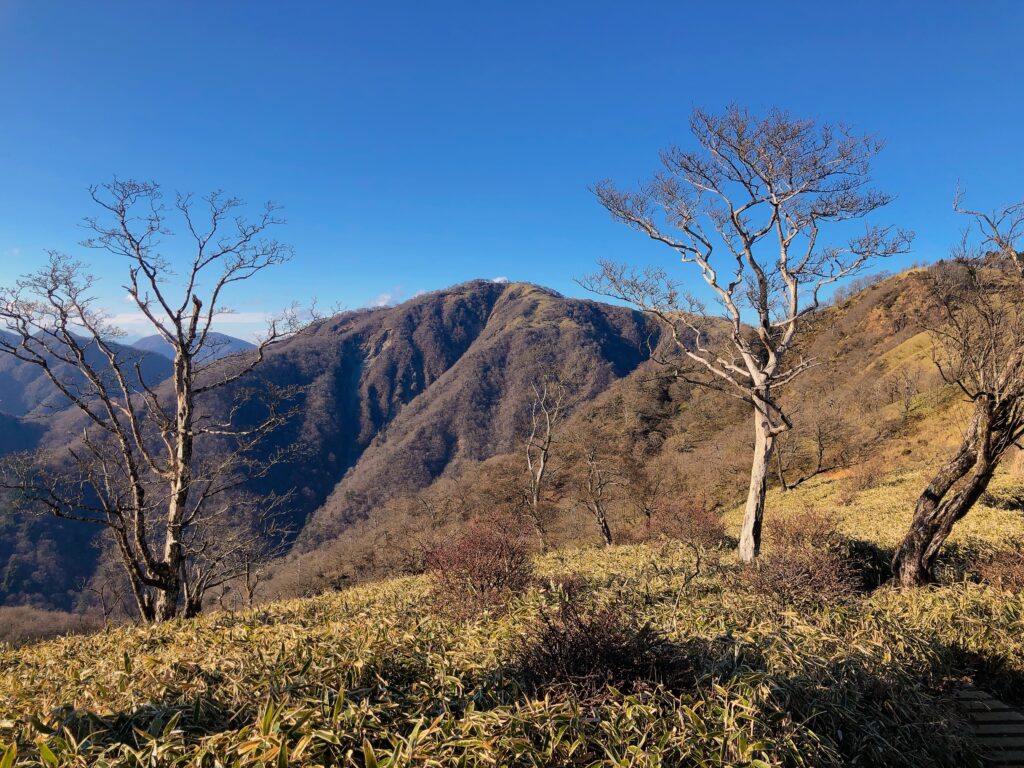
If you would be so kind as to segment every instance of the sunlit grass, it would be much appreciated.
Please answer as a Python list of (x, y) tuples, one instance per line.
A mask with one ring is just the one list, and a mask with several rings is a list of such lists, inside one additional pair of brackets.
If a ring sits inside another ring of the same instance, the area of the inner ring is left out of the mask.
[[(1024, 605), (1020, 596), (965, 582), (903, 594), (884, 588), (844, 605), (803, 612), (767, 610), (737, 580), (732, 551), (684, 588), (693, 561), (683, 548), (635, 545), (558, 551), (538, 559), (539, 584), (513, 599), (510, 611), (460, 622), (433, 611), (427, 577), (404, 578), (238, 613), (223, 613), (152, 627), (129, 627), (0, 651), (0, 736), (8, 759), (20, 765), (187, 765), (506, 766), (829, 765), (969, 765), (976, 753), (948, 696), (949, 686), (971, 675), (1000, 694), (1013, 695), (1024, 676)], [(578, 701), (563, 691), (532, 692), (520, 683), (516, 655), (540, 615), (552, 612), (563, 590), (555, 583), (570, 578), (586, 587), (589, 600), (630, 612), (700, 659), (700, 682), (690, 688), (670, 689), (656, 682), (628, 693), (611, 690), (596, 700)], [(845, 474), (817, 478), (788, 493), (772, 492), (769, 515), (784, 516), (809, 508), (834, 512), (841, 530), (884, 547), (892, 546), (905, 528), (922, 480), (919, 468), (892, 473), (838, 505)], [(1020, 513), (983, 504), (958, 527), (956, 539), (994, 542), (1024, 533)]]

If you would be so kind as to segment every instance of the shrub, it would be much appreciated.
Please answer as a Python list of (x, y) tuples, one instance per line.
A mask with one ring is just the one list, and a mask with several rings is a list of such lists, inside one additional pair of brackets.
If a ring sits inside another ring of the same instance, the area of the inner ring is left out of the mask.
[(521, 678), (529, 690), (538, 692), (553, 688), (566, 693), (575, 699), (599, 696), (610, 687), (626, 694), (650, 684), (666, 684), (670, 687), (696, 675), (694, 667), (682, 652), (660, 632), (637, 618), (627, 605), (616, 603), (597, 607), (585, 600), (561, 599), (554, 614), (543, 613), (520, 647), (518, 659)]
[(427, 571), (434, 578), (435, 594), (440, 604), (450, 610), (472, 612), (505, 604), (510, 596), (525, 589), (532, 583), (534, 571), (528, 543), (528, 537), (522, 526), (510, 521), (476, 519), (461, 533), (435, 547), (427, 554), (425, 562)]
[(13, 646), (19, 646), (39, 640), (61, 635), (94, 632), (103, 626), (102, 619), (95, 615), (76, 614), (42, 609), (26, 606), (0, 606), (0, 643), (7, 643)]
[(973, 568), (979, 579), (1000, 589), (1019, 593), (1024, 587), (1024, 540), (1016, 539), (1010, 539), (1006, 547), (990, 548), (978, 552), (975, 556)]
[(650, 528), (652, 540), (663, 540), (678, 541), (702, 550), (707, 550), (720, 547), (724, 542), (726, 535), (725, 527), (720, 516), (703, 508), (670, 508), (652, 515)]
[(678, 562), (672, 550), (683, 547), (690, 551), (693, 558), (693, 565), (686, 578), (685, 585), (700, 575), (705, 565), (718, 565), (718, 556), (726, 540), (726, 531), (720, 516), (705, 509), (698, 508), (670, 508), (658, 512), (651, 517), (646, 530), (646, 538), (654, 545), (660, 562)]
[(850, 542), (839, 533), (831, 519), (814, 511), (806, 511), (774, 522), (766, 532), (766, 538), (771, 547), (755, 563), (741, 570), (741, 579), (748, 590), (773, 609), (819, 607), (846, 601), (856, 593), (863, 582), (862, 574), (851, 554)]

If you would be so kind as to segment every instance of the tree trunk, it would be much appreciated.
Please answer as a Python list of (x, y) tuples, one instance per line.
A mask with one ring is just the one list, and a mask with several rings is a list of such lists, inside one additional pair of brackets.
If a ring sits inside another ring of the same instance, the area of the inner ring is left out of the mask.
[[(910, 530), (894, 556), (892, 564), (894, 578), (901, 587), (921, 586), (934, 580), (933, 570), (937, 554), (949, 535), (954, 524), (965, 516), (987, 488), (997, 463), (997, 458), (991, 455), (992, 422), (989, 401), (982, 399), (976, 402), (974, 414), (957, 454), (940, 469), (918, 499)], [(970, 477), (958, 491), (947, 498), (951, 489), (970, 473)]]
[(600, 503), (594, 503), (591, 508), (600, 531), (605, 545), (609, 546), (613, 544), (613, 536), (604, 509)]
[(178, 588), (164, 588), (158, 590), (154, 604), (152, 621), (159, 622), (170, 620), (176, 617), (178, 612), (179, 592)]
[(771, 432), (769, 423), (762, 410), (755, 407), (754, 417), (755, 437), (749, 489), (741, 531), (739, 550), (740, 561), (750, 563), (759, 555), (761, 543), (761, 534), (767, 484), (775, 438)]

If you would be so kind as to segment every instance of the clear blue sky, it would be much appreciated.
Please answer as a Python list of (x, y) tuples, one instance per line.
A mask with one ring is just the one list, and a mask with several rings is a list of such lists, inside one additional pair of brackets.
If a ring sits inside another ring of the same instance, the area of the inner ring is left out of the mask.
[[(283, 236), (296, 247), (296, 261), (235, 297), (237, 309), (257, 312), (313, 297), (354, 307), (482, 276), (535, 281), (576, 296), (583, 292), (572, 282), (601, 258), (666, 263), (667, 255), (611, 220), (585, 188), (604, 176), (630, 183), (654, 170), (658, 148), (685, 140), (685, 121), (693, 105), (719, 108), (733, 101), (758, 110), (776, 104), (798, 115), (844, 121), (888, 139), (876, 169), (877, 185), (900, 196), (884, 218), (919, 232), (914, 255), (891, 266), (942, 256), (959, 228), (949, 204), (958, 177), (983, 208), (1024, 196), (1024, 102), (1024, 2), (938, 0), (887, 2), (508, 2), (52, 2), (0, 0), (0, 284), (39, 262), (46, 247), (75, 252), (80, 217), (91, 212), (85, 188), (112, 175), (159, 180), (169, 191), (221, 188), (254, 202), (272, 198), (285, 206), (290, 223)], [(121, 293), (109, 262), (97, 265), (113, 309)]]

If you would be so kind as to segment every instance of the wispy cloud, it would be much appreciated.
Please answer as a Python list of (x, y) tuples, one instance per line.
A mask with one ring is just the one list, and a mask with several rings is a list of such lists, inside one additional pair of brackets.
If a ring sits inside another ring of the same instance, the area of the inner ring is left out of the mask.
[(399, 285), (389, 291), (382, 292), (366, 303), (367, 307), (377, 308), (391, 306), (401, 301), (404, 297), (404, 291)]

